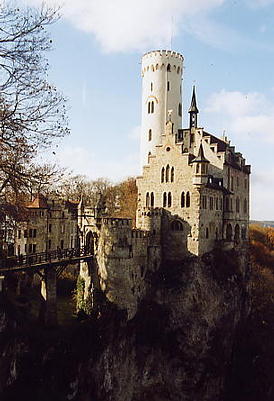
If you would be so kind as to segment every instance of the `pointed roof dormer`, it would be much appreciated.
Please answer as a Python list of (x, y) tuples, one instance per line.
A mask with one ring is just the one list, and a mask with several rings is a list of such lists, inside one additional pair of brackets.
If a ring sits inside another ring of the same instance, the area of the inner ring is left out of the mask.
[(195, 88), (195, 84), (193, 87), (193, 88), (191, 104), (189, 109), (190, 119), (190, 128), (197, 128), (198, 119), (198, 115), (199, 111), (197, 105)]
[(192, 163), (210, 163), (208, 159), (207, 160), (204, 154), (204, 151), (202, 143), (201, 142), (199, 149), (198, 156), (196, 158), (192, 160)]

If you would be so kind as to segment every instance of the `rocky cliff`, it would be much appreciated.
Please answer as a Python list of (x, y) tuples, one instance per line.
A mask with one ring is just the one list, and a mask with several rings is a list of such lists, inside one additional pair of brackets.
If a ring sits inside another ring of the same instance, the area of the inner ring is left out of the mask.
[(100, 313), (83, 322), (79, 322), (70, 328), (61, 328), (52, 330), (36, 327), (24, 317), (24, 311), (19, 312), (10, 307), (3, 299), (0, 318), (0, 399), (4, 401), (10, 400), (47, 401), (59, 400), (96, 401), (220, 401), (224, 399), (227, 377), (231, 365), (233, 347), (239, 325), (246, 318), (249, 308), (248, 283), (249, 267), (245, 254), (234, 250), (226, 252), (217, 250), (200, 258), (193, 257), (177, 263), (166, 262), (155, 272), (147, 272), (146, 278), (147, 290), (146, 295), (139, 304), (137, 313), (133, 319), (127, 321), (127, 314), (118, 310), (106, 300), (102, 302)]

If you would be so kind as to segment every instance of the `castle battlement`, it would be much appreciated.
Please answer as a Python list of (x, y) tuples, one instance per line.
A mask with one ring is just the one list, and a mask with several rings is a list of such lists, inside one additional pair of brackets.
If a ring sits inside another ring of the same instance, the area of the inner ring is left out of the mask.
[(154, 51), (150, 51), (144, 54), (142, 58), (145, 59), (158, 56), (162, 57), (166, 57), (171, 58), (169, 57), (179, 58), (182, 62), (184, 59), (183, 55), (178, 52), (169, 50), (152, 50)]
[(107, 226), (114, 227), (126, 227), (130, 228), (132, 225), (132, 219), (124, 218), (103, 218), (102, 221), (103, 224)]
[(143, 238), (147, 238), (152, 234), (148, 231), (146, 231), (138, 229), (133, 229), (131, 233), (133, 239)]

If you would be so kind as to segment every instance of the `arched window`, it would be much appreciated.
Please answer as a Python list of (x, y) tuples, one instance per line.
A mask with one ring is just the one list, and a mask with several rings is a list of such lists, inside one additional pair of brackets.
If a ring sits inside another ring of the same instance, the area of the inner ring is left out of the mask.
[(183, 225), (180, 221), (176, 220), (174, 221), (172, 221), (171, 226), (171, 230), (174, 231), (183, 231)]
[(155, 193), (151, 192), (150, 199), (150, 206), (153, 207), (154, 207), (154, 194)]
[(239, 241), (240, 237), (240, 228), (238, 224), (236, 224), (235, 229), (235, 233), (234, 237), (235, 241)]
[(227, 224), (226, 231), (226, 240), (231, 241), (232, 241), (232, 228), (231, 224)]
[(171, 67), (169, 63), (167, 66), (167, 71), (170, 72), (171, 71)]
[(237, 196), (236, 201), (236, 212), (239, 213), (240, 211), (240, 200)]
[(196, 174), (199, 174), (199, 169), (200, 165), (198, 162), (196, 165)]
[(166, 168), (162, 167), (161, 174), (161, 183), (163, 183), (165, 178), (165, 169)]
[(190, 207), (190, 194), (188, 191), (186, 194), (186, 206), (187, 208)]
[(181, 208), (184, 208), (185, 206), (185, 192), (182, 192), (181, 195)]
[(178, 115), (181, 116), (182, 116), (182, 105), (183, 104), (179, 103), (178, 108)]
[(246, 240), (246, 231), (247, 231), (245, 226), (243, 226), (241, 230), (241, 236), (242, 240)]
[(151, 110), (151, 106), (149, 101), (148, 103), (148, 114), (150, 114)]
[(165, 191), (163, 194), (163, 207), (166, 207), (167, 205), (167, 195)]
[(170, 191), (168, 194), (168, 207), (171, 207), (172, 205), (172, 196)]
[(185, 193), (183, 191), (181, 194), (181, 207), (185, 207), (186, 203)]
[(154, 101), (152, 101), (151, 104), (151, 113), (154, 113)]
[(166, 177), (165, 178), (166, 182), (169, 182), (169, 175), (170, 169), (169, 165), (167, 165), (166, 170)]
[(151, 82), (150, 88), (151, 86), (151, 93), (153, 90), (153, 83)]
[(171, 182), (174, 182), (174, 167), (172, 167), (171, 170), (171, 177), (170, 178)]
[(149, 129), (148, 138), (149, 141), (153, 140), (152, 139), (152, 131), (153, 130)]
[(147, 191), (146, 196), (146, 207), (149, 207), (150, 199), (149, 193)]
[(248, 212), (247, 199), (244, 199), (244, 213), (246, 214)]

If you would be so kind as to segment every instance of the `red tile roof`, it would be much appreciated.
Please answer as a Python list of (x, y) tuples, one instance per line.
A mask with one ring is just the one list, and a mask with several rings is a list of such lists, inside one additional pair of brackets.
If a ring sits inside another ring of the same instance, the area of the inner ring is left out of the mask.
[(47, 201), (45, 197), (41, 194), (38, 194), (33, 201), (28, 203), (26, 206), (28, 208), (45, 209), (49, 208), (48, 207)]

